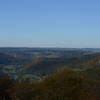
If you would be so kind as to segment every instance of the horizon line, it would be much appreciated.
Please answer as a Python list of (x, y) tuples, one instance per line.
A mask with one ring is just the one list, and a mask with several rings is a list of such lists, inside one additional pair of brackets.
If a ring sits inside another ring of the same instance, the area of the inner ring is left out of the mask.
[(0, 48), (52, 48), (65, 49), (100, 49), (100, 47), (55, 47), (57, 46), (49, 47), (51, 46), (47, 47), (45, 46), (41, 47), (42, 46), (38, 47), (40, 46), (36, 47), (32, 46), (34, 47), (29, 46), (31, 47), (27, 46), (0, 46)]

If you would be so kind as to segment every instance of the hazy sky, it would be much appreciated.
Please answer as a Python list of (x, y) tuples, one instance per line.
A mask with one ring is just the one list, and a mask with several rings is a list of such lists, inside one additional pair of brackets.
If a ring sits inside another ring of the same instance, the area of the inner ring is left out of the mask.
[(11, 46), (36, 47), (85, 47), (99, 47), (100, 49), (100, 0), (0, 0), (0, 46), (8, 46), (13, 47)]

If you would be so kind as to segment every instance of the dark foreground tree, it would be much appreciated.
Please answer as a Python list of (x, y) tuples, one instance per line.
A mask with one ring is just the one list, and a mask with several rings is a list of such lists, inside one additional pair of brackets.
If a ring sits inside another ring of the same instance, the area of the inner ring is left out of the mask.
[(11, 80), (8, 78), (1, 78), (0, 81), (0, 100), (12, 100), (12, 95), (11, 91), (13, 86), (13, 84), (12, 80)]

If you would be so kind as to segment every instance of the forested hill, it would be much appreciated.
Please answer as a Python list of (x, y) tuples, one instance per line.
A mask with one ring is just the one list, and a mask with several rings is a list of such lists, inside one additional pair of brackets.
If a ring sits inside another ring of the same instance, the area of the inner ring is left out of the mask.
[[(6, 74), (15, 79), (17, 78), (20, 79), (27, 79), (25, 78), (33, 79), (39, 77), (39, 78), (44, 77), (46, 77), (53, 74), (57, 72), (59, 72), (66, 68), (70, 68), (76, 70), (85, 70), (93, 68), (97, 68), (100, 67), (100, 55), (99, 50), (97, 51), (93, 49), (94, 50), (88, 49), (90, 50), (84, 49), (50, 49), (42, 48), (44, 49), (38, 48), (35, 49), (31, 48), (4, 48), (0, 49), (0, 73), (3, 73), (3, 77)], [(2, 77), (2, 74), (1, 75)]]
[(18, 52), (15, 48), (13, 52), (13, 49), (12, 51), (8, 50), (7, 52), (1, 50), (0, 55), (0, 100), (100, 100), (100, 53), (98, 52), (88, 52), (83, 50), (81, 51), (61, 51), (57, 50), (57, 51), (40, 50), (32, 52), (34, 51), (27, 50), (23, 51), (23, 49), (18, 50)]
[(7, 65), (12, 63), (12, 64), (16, 63), (17, 59), (5, 53), (0, 53), (0, 64), (4, 64)]
[(16, 64), (20, 65), (18, 64), (23, 64), (27, 62), (29, 62), (30, 59), (28, 59), (20, 57), (12, 56), (8, 54), (4, 53), (0, 53), (0, 65), (18, 65)]
[(26, 81), (17, 82), (19, 81), (13, 81), (8, 78), (0, 79), (0, 98), (3, 98), (0, 100), (100, 100), (100, 80), (92, 80), (80, 73), (78, 72), (80, 71), (75, 71), (71, 69), (65, 69), (65, 70), (54, 74), (54, 75), (48, 77), (38, 82), (30, 81), (32, 82)]
[(41, 75), (48, 75), (52, 73), (54, 73), (58, 71), (60, 71), (65, 68), (68, 67), (66, 68), (71, 68), (77, 70), (84, 70), (93, 68), (97, 68), (99, 67), (100, 69), (100, 55), (99, 53), (97, 54), (87, 55), (85, 56), (67, 59), (68, 58), (39, 58), (33, 61), (32, 63), (25, 66), (21, 69), (22, 71), (22, 72), (34, 74)]

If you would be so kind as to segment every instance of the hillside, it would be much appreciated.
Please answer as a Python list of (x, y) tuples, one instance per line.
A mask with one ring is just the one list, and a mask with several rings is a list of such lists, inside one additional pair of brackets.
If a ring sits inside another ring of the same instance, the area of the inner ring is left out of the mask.
[(0, 53), (0, 65), (10, 65), (23, 64), (29, 62), (30, 58), (29, 60), (24, 58), (12, 56), (5, 53)]
[[(85, 52), (85, 54), (82, 52), (76, 51), (78, 52), (68, 51), (62, 51), (58, 52), (54, 51), (52, 52), (51, 50), (48, 54), (48, 51), (44, 51), (38, 50), (39, 51), (37, 54), (37, 49), (31, 57), (35, 59), (31, 59), (29, 55), (25, 55), (25, 59), (23, 55), (30, 51), (23, 51), (22, 48), (19, 54), (15, 48), (13, 52), (9, 51), (4, 53), (0, 53), (0, 98), (7, 100), (68, 100), (99, 100), (100, 96), (100, 52), (90, 53)], [(32, 56), (36, 54), (36, 59)], [(21, 57), (20, 55), (19, 57), (20, 53), (22, 54)], [(17, 54), (16, 56), (14, 55)], [(44, 55), (46, 56), (41, 56)]]
[(0, 48), (0, 72), (8, 75), (12, 78), (17, 79), (27, 79), (25, 78), (33, 79), (33, 80), (37, 78), (38, 79), (40, 79), (42, 77), (46, 77), (53, 74), (57, 72), (59, 72), (66, 68), (71, 68), (75, 70), (85, 70), (93, 68), (99, 68), (100, 66), (100, 54), (99, 52), (95, 52), (90, 49), (91, 51), (86, 50), (82, 49), (83, 50), (79, 49), (59, 49), (35, 48), (36, 49), (30, 48)]
[[(7, 78), (1, 79), (0, 80), (0, 97), (5, 98), (5, 100), (100, 100), (100, 80), (98, 81), (92, 80), (87, 77), (85, 77), (78, 71), (77, 71), (70, 69), (66, 69), (62, 71), (43, 79), (40, 81), (30, 81), (32, 82), (27, 81), (23, 81), (19, 82), (17, 81), (13, 82), (13, 81)], [(11, 92), (12, 91), (14, 92)]]
[(71, 68), (77, 70), (84, 70), (88, 69), (95, 68), (99, 67), (100, 69), (100, 55), (99, 53), (97, 54), (93, 54), (80, 57), (74, 58), (69, 58), (71, 59), (65, 58), (39, 58), (33, 61), (32, 63), (25, 66), (22, 66), (24, 67), (20, 70), (24, 73), (29, 73), (39, 75), (48, 75), (54, 73), (58, 71), (60, 71), (65, 68), (68, 67), (66, 68)]
[(90, 79), (96, 80), (100, 81), (100, 67), (98, 68), (93, 68), (82, 71), (82, 72), (84, 76), (89, 78)]

